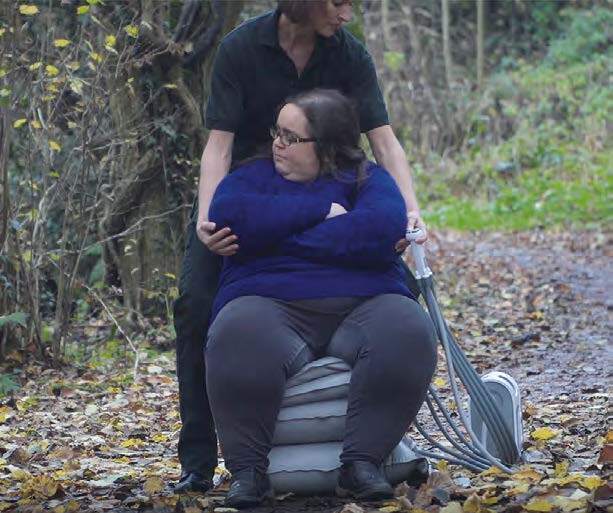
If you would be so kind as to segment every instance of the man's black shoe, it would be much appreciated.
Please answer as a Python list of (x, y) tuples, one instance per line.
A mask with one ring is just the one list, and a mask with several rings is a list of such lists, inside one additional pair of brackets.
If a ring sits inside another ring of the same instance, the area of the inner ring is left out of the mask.
[(224, 506), (239, 509), (258, 506), (264, 502), (274, 500), (274, 494), (267, 475), (256, 471), (255, 469), (246, 469), (233, 475), (228, 493), (227, 493)]
[(367, 461), (357, 461), (346, 464), (341, 466), (336, 493), (339, 497), (352, 497), (363, 500), (381, 500), (393, 498), (393, 489), (384, 477), (379, 467)]
[(427, 481), (431, 472), (431, 467), (430, 462), (425, 458), (423, 458), (418, 461), (411, 473), (406, 480), (406, 483), (410, 486), (418, 488), (419, 486)]
[(207, 479), (201, 474), (197, 472), (193, 472), (183, 471), (179, 481), (174, 488), (174, 493), (180, 493), (193, 492), (206, 493), (211, 488), (212, 484), (211, 480)]

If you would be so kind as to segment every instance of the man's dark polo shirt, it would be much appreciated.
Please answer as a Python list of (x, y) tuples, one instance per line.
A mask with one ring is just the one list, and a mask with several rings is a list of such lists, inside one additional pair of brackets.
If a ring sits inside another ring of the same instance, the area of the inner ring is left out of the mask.
[(228, 34), (222, 41), (216, 55), (211, 82), (211, 90), (206, 111), (206, 128), (234, 132), (233, 164), (268, 147), (272, 144), (268, 129), (275, 124), (277, 110), (288, 96), (317, 87), (338, 89), (353, 100), (359, 114), (361, 131), (366, 132), (372, 129), (389, 123), (386, 107), (379, 87), (373, 62), (364, 45), (343, 28), (330, 38), (318, 37), (315, 49), (303, 73), (299, 76), (293, 63), (279, 44), (277, 32), (279, 11), (273, 11), (247, 21)]

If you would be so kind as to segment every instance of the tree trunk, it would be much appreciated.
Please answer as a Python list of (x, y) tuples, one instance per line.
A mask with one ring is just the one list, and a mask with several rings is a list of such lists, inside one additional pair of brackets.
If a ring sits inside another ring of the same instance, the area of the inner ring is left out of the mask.
[(479, 89), (483, 87), (484, 69), (484, 0), (477, 0), (477, 81)]
[[(142, 0), (142, 19), (155, 28), (142, 33), (143, 40), (153, 49), (150, 65), (138, 70), (129, 70), (116, 77), (108, 89), (116, 92), (110, 99), (110, 107), (115, 127), (123, 141), (111, 171), (114, 180), (112, 200), (107, 203), (101, 229), (104, 239), (112, 238), (105, 249), (107, 266), (120, 282), (125, 304), (135, 316), (151, 308), (157, 310), (165, 303), (167, 290), (174, 282), (172, 276), (178, 274), (183, 251), (182, 236), (185, 231), (181, 210), (186, 210), (174, 183), (188, 175), (197, 176), (200, 156), (206, 137), (202, 114), (208, 88), (211, 65), (217, 44), (223, 35), (234, 26), (244, 2), (188, 1), (183, 3), (174, 34), (165, 34), (160, 18), (165, 19), (170, 15), (157, 2)], [(158, 84), (159, 90), (151, 91), (151, 83)]]
[(452, 81), (452, 62), (450, 46), (449, 27), (450, 22), (449, 17), (449, 0), (442, 0), (442, 22), (443, 44), (443, 49), (445, 68), (447, 87), (451, 87)]

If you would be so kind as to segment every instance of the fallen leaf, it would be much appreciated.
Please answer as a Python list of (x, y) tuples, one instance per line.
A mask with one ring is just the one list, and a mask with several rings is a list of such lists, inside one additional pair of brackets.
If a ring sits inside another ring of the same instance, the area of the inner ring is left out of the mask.
[(150, 496), (161, 492), (164, 488), (164, 483), (160, 477), (155, 476), (146, 480), (144, 484), (144, 489), (145, 493)]
[(550, 512), (553, 508), (553, 504), (545, 500), (539, 499), (535, 499), (526, 504), (524, 507), (527, 511), (534, 512)]
[(613, 460), (613, 444), (606, 444), (602, 449), (599, 456), (598, 463), (602, 464), (607, 463), (611, 463)]
[(464, 503), (462, 508), (464, 513), (479, 513), (481, 510), (481, 501), (479, 497), (473, 492)]
[(364, 513), (365, 510), (362, 507), (355, 503), (347, 503), (339, 513)]
[(456, 501), (453, 501), (448, 504), (440, 509), (438, 513), (463, 513), (463, 509), (460, 503)]
[(542, 427), (534, 430), (531, 434), (531, 438), (535, 440), (549, 440), (556, 437), (558, 434), (558, 432), (548, 427)]

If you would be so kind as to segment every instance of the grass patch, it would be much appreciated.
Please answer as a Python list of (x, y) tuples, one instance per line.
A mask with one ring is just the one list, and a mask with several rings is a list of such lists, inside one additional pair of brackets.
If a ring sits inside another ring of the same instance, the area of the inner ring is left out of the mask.
[[(613, 221), (613, 197), (612, 156), (608, 120), (613, 118), (613, 92), (609, 82), (613, 66), (613, 53), (602, 35), (604, 29), (613, 19), (613, 14), (603, 8), (587, 11), (573, 10), (566, 14), (570, 20), (565, 34), (551, 43), (548, 57), (536, 64), (520, 63), (516, 70), (491, 76), (478, 109), (469, 123), (471, 136), (464, 150), (452, 159), (432, 157), (427, 164), (414, 166), (425, 217), (430, 226), (468, 230), (520, 230), (538, 227), (571, 226), (605, 227)], [(488, 135), (489, 126), (505, 123), (514, 128), (506, 139), (494, 141)], [(493, 109), (494, 103), (502, 108)]]

